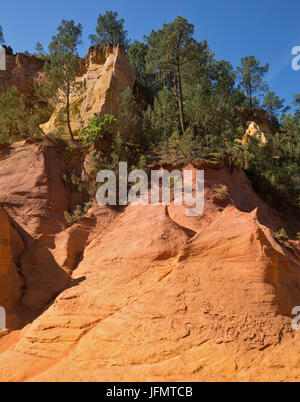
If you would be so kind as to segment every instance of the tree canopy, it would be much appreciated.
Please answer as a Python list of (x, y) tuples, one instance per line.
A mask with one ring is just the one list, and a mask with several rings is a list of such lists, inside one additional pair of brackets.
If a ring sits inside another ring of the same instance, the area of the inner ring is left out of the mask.
[(184, 107), (183, 88), (183, 75), (184, 67), (189, 64), (193, 64), (197, 58), (198, 51), (198, 47), (197, 43), (193, 37), (194, 30), (194, 26), (182, 17), (178, 16), (173, 23), (164, 24), (162, 29), (156, 31), (152, 31), (148, 39), (149, 49), (146, 57), (147, 65), (147, 72), (159, 74), (164, 81), (171, 80), (174, 91), (178, 97), (178, 101), (180, 117), (180, 122), (182, 133), (185, 131)]
[(282, 111), (287, 111), (287, 108), (285, 108), (285, 99), (281, 99), (273, 92), (268, 91), (264, 99), (262, 106), (266, 109), (270, 116), (274, 116), (278, 117), (279, 113)]
[(62, 103), (65, 108), (68, 128), (72, 141), (74, 138), (72, 128), (71, 129), (70, 116), (71, 112), (70, 107), (70, 101), (71, 95), (77, 95), (82, 91), (84, 83), (76, 81), (79, 70), (78, 46), (81, 44), (82, 28), (81, 24), (77, 24), (77, 26), (73, 20), (67, 21), (63, 19), (61, 24), (58, 28), (58, 34), (52, 37), (52, 41), (49, 46), (50, 56), (44, 68), (46, 77), (46, 84), (56, 89), (54, 97), (57, 103)]
[[(133, 88), (128, 88), (119, 98), (119, 106), (116, 116), (92, 116), (89, 124), (84, 130), (85, 135), (77, 140), (75, 146), (81, 143), (85, 146), (101, 140), (105, 132), (110, 139), (112, 154), (101, 155), (101, 167), (108, 163), (117, 168), (116, 162), (128, 159), (132, 165), (141, 166), (154, 157), (169, 163), (178, 163), (179, 157), (206, 159), (217, 161), (221, 158), (247, 171), (257, 189), (271, 196), (275, 192), (300, 205), (300, 190), (297, 184), (300, 173), (300, 93), (294, 96), (293, 107), (288, 111), (283, 100), (268, 88), (265, 77), (269, 69), (269, 64), (262, 65), (254, 56), (247, 56), (241, 59), (241, 65), (235, 70), (227, 60), (218, 60), (210, 49), (206, 40), (197, 41), (194, 36), (194, 25), (180, 15), (172, 22), (166, 23), (141, 41), (135, 40), (130, 44), (124, 21), (116, 12), (108, 11), (99, 15), (95, 34), (90, 36), (93, 44), (105, 45), (109, 43), (113, 45), (119, 44), (127, 50), (131, 65), (136, 75), (136, 82)], [(36, 93), (38, 100), (34, 105), (15, 88), (10, 89), (0, 97), (1, 108), (6, 111), (0, 115), (3, 135), (0, 141), (17, 136), (23, 138), (33, 132), (39, 134), (38, 125), (46, 120), (53, 104), (60, 103), (59, 115), (65, 119), (70, 137), (74, 139), (71, 123), (77, 117), (74, 96), (80, 97), (85, 83), (78, 80), (80, 59), (79, 52), (83, 27), (72, 20), (63, 20), (49, 46), (49, 55), (38, 42), (36, 46), (36, 55), (44, 59), (45, 81)], [(253, 108), (261, 106), (268, 112), (269, 119), (279, 131), (264, 147), (258, 147), (254, 140), (246, 144), (241, 139), (245, 131), (240, 122), (239, 107)], [(0, 27), (0, 42), (5, 40)], [(53, 135), (61, 136), (61, 127)]]
[(138, 84), (144, 87), (152, 87), (154, 78), (153, 74), (149, 74), (147, 71), (146, 61), (146, 57), (150, 46), (146, 43), (135, 40), (128, 48), (128, 53), (130, 61), (131, 66), (135, 73)]
[(127, 48), (129, 44), (128, 34), (124, 27), (124, 22), (125, 22), (123, 18), (118, 19), (118, 13), (111, 11), (106, 11), (106, 14), (100, 14), (97, 21), (96, 33), (89, 36), (90, 40), (93, 45), (104, 45), (107, 43), (114, 45), (118, 44)]
[(268, 86), (263, 79), (269, 70), (269, 65), (268, 63), (263, 66), (261, 66), (259, 61), (253, 56), (247, 56), (241, 59), (241, 65), (237, 69), (237, 74), (239, 81), (240, 86), (245, 92), (247, 96), (249, 103), (249, 107), (253, 108), (255, 105), (253, 101), (256, 96), (259, 97), (268, 90)]
[(65, 55), (69, 53), (78, 55), (78, 46), (82, 43), (81, 39), (82, 35), (82, 26), (79, 22), (76, 26), (74, 20), (62, 20), (61, 25), (57, 28), (58, 34), (52, 37), (52, 41), (49, 46), (50, 54), (60, 54)]

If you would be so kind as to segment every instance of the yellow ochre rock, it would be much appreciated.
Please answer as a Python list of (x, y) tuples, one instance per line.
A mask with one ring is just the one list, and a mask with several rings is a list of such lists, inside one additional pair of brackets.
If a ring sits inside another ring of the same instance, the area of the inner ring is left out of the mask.
[[(124, 49), (120, 45), (92, 46), (87, 55), (82, 61), (82, 71), (78, 81), (85, 82), (85, 87), (82, 95), (75, 97), (71, 100), (71, 123), (72, 131), (76, 134), (83, 126), (87, 125), (89, 118), (105, 114), (111, 114), (117, 117), (119, 116), (119, 105), (118, 100), (120, 96), (128, 87), (132, 89), (134, 85), (136, 77), (130, 65), (129, 58)], [(66, 120), (62, 105), (57, 105), (50, 119), (47, 123), (41, 125), (42, 130), (47, 134), (61, 130), (64, 132), (68, 132)]]
[(7, 312), (11, 312), (14, 308), (16, 304), (19, 300), (21, 296), (21, 286), (22, 284), (14, 261), (12, 247), (12, 241), (11, 226), (7, 216), (3, 209), (0, 206), (0, 306), (5, 307)]
[(236, 140), (236, 144), (237, 143), (244, 145), (248, 145), (251, 140), (251, 139), (255, 139), (257, 142), (259, 147), (264, 147), (268, 142), (268, 136), (262, 131), (257, 123), (253, 122), (251, 122), (245, 134), (242, 139), (243, 140)]

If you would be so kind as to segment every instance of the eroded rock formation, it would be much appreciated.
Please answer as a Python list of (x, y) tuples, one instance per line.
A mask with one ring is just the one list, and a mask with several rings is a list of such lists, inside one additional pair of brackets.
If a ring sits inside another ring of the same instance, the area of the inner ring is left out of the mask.
[[(24, 142), (0, 147), (0, 304), (7, 309), (9, 333), (0, 333), (0, 381), (182, 381), (199, 380), (250, 381), (267, 380), (294, 381), (300, 379), (300, 332), (292, 329), (292, 308), (300, 305), (300, 243), (294, 236), (300, 229), (296, 219), (283, 216), (265, 204), (256, 194), (242, 171), (228, 168), (224, 163), (214, 164), (200, 162), (183, 167), (193, 170), (202, 168), (205, 172), (205, 208), (202, 217), (186, 217), (184, 206), (131, 206), (121, 209), (111, 209), (94, 204), (86, 214), (71, 226), (66, 223), (65, 212), (86, 201), (86, 192), (66, 180), (66, 172), (85, 181), (84, 163), (51, 147)], [(120, 47), (92, 48), (82, 63), (82, 80), (87, 79), (86, 92), (72, 106), (79, 111), (83, 124), (94, 114), (107, 113), (118, 115), (118, 97), (128, 86), (133, 87), (135, 78), (129, 67), (128, 58)], [(274, 134), (274, 127), (269, 127), (264, 114), (243, 111), (244, 125), (251, 119), (265, 133)], [(57, 109), (44, 128), (48, 133), (60, 127)], [(273, 233), (284, 227), (294, 240), (280, 242), (273, 237)], [(39, 70), (33, 68), (27, 82), (29, 86)], [(79, 129), (78, 120), (72, 122), (74, 131)], [(29, 94), (28, 88), (19, 89)]]
[(67, 193), (62, 180), (63, 171), (62, 168), (62, 162), (53, 148), (44, 148), (34, 144), (28, 144), (24, 141), (15, 143), (11, 146), (1, 146), (0, 151), (0, 191), (1, 201), (12, 218), (28, 233), (34, 237), (38, 234), (47, 234), (59, 232), (64, 229), (66, 225), (64, 217), (64, 211), (68, 208)]
[(262, 147), (266, 146), (270, 138), (268, 135), (268, 138), (265, 134), (255, 122), (251, 122), (245, 134), (241, 140), (237, 139), (235, 143), (239, 143), (243, 145), (249, 145), (253, 139), (256, 141), (257, 146)]
[(11, 86), (16, 86), (19, 90), (22, 93), (29, 98), (32, 98), (34, 95), (34, 89), (33, 82), (41, 76), (44, 63), (44, 61), (33, 56), (27, 56), (23, 54), (17, 54), (15, 55), (7, 55), (6, 60), (6, 70), (0, 70), (0, 95), (4, 92)]
[[(16, 145), (12, 147), (0, 161), (0, 170), (8, 166), (15, 185), (8, 188), (24, 195), (23, 204), (2, 201), (3, 208), (13, 215), (13, 225), (25, 240), (25, 246), (14, 257), (8, 230), (10, 224), (1, 210), (1, 237), (7, 257), (1, 272), (6, 272), (8, 286), (12, 286), (11, 275), (21, 275), (24, 284), (20, 298), (17, 287), (15, 301), (19, 315), (32, 313), (33, 321), (20, 333), (12, 332), (0, 339), (0, 381), (56, 381), (155, 380), (159, 381), (198, 380), (256, 381), (261, 380), (300, 380), (299, 354), (300, 350), (299, 333), (291, 329), (291, 309), (300, 303), (300, 265), (299, 242), (293, 241), (290, 247), (275, 240), (271, 233), (282, 227), (295, 230), (295, 222), (270, 209), (253, 191), (249, 182), (243, 173), (237, 170), (230, 171), (224, 164), (188, 166), (189, 170), (205, 168), (205, 211), (201, 217), (186, 218), (184, 206), (132, 206), (116, 211), (95, 204), (86, 216), (70, 227), (59, 227), (55, 222), (52, 230), (42, 236), (44, 226), (30, 219), (30, 210), (40, 219), (47, 209), (50, 215), (54, 200), (25, 209), (26, 202), (31, 203), (32, 194), (36, 194), (36, 200), (43, 200), (43, 185), (51, 185), (52, 176), (44, 183), (41, 167), (39, 181), (33, 177), (30, 186), (22, 190), (18, 187), (27, 183), (21, 176), (29, 165), (42, 166), (37, 163), (49, 150), (33, 149), (31, 144), (22, 144), (24, 164), (16, 164)], [(221, 206), (216, 197), (216, 189), (221, 187), (227, 191), (226, 203)], [(29, 215), (30, 224), (26, 225), (23, 220), (23, 210)], [(19, 261), (17, 269), (10, 261)], [(2, 175), (1, 190), (5, 183)]]
[(4, 210), (0, 206), (0, 306), (4, 307), (9, 315), (7, 325), (12, 325), (11, 317), (15, 312), (16, 305), (20, 301), (21, 297), (22, 280), (17, 270), (15, 262), (17, 260), (20, 249), (17, 247), (21, 244), (21, 240), (16, 232), (14, 232), (10, 222)]
[[(128, 88), (133, 88), (135, 81), (135, 75), (130, 66), (129, 59), (123, 48), (119, 46), (113, 46), (107, 45), (106, 47), (98, 46), (90, 48), (88, 54), (82, 61), (82, 76), (77, 79), (86, 83), (86, 87), (83, 91), (82, 95), (76, 98), (71, 101), (71, 124), (72, 130), (76, 133), (85, 125), (87, 124), (90, 117), (106, 114), (111, 114), (119, 117), (119, 105), (118, 101), (121, 94)], [(40, 127), (48, 134), (61, 129), (67, 133), (66, 120), (59, 111), (61, 107), (59, 105), (54, 112), (50, 120)]]
[(271, 137), (278, 132), (278, 128), (273, 125), (268, 114), (265, 110), (261, 109), (257, 109), (239, 108), (239, 120), (245, 131), (249, 128), (249, 123), (253, 122), (258, 125), (260, 129), (266, 137)]
[[(78, 133), (81, 128), (88, 123), (88, 119), (96, 115), (111, 114), (119, 117), (119, 105), (118, 101), (121, 94), (128, 88), (133, 89), (135, 81), (135, 75), (130, 65), (128, 56), (122, 47), (109, 45), (101, 46), (91, 47), (85, 57), (80, 60), (81, 66), (81, 75), (77, 80), (87, 83), (81, 95), (71, 100), (71, 126), (74, 133)], [(7, 68), (4, 72), (0, 70), (0, 95), (4, 92), (11, 86), (15, 86), (26, 96), (32, 100), (34, 97), (34, 80), (42, 80), (44, 61), (34, 56), (28, 56), (21, 54), (7, 56)], [(64, 115), (61, 111), (62, 105), (53, 105), (54, 111), (49, 121), (41, 126), (46, 134), (59, 131), (61, 128), (66, 133), (68, 130)]]

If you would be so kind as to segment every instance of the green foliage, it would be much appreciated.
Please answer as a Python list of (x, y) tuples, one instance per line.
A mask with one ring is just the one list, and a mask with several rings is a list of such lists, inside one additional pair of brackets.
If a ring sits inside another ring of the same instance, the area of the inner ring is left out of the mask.
[(131, 89), (127, 88), (120, 97), (119, 101), (120, 109), (120, 119), (119, 123), (121, 136), (127, 139), (131, 140), (140, 144), (142, 140), (142, 126), (141, 115), (136, 101)]
[(118, 122), (115, 117), (111, 115), (105, 114), (104, 116), (91, 118), (90, 117), (88, 126), (81, 129), (79, 135), (87, 146), (95, 143), (101, 140), (106, 137), (113, 137), (117, 133), (118, 127)]
[[(217, 60), (205, 40), (197, 42), (194, 37), (194, 26), (180, 16), (152, 33), (141, 42), (135, 41), (129, 46), (128, 34), (124, 29), (124, 20), (118, 18), (118, 12), (107, 11), (105, 15), (99, 15), (96, 33), (90, 37), (94, 44), (119, 44), (127, 48), (131, 65), (137, 77), (137, 85), (133, 91), (128, 88), (119, 99), (120, 112), (118, 118), (109, 115), (91, 118), (87, 126), (80, 131), (81, 141), (72, 143), (64, 138), (60, 139), (63, 149), (81, 149), (85, 153), (88, 145), (96, 144), (90, 174), (95, 175), (100, 169), (114, 169), (117, 173), (119, 161), (127, 161), (130, 167), (147, 168), (147, 161), (153, 157), (170, 161), (175, 164), (184, 161), (201, 160), (217, 164), (221, 158), (246, 171), (255, 188), (271, 203), (291, 204), (300, 207), (300, 93), (294, 96), (295, 113), (287, 113), (284, 103), (274, 92), (269, 92), (264, 96), (263, 107), (267, 110), (271, 122), (278, 125), (279, 133), (261, 148), (254, 138), (244, 145), (234, 140), (241, 139), (244, 131), (239, 122), (237, 107), (258, 107), (261, 97), (267, 90), (264, 78), (269, 68), (268, 64), (262, 66), (254, 56), (248, 56), (241, 59), (241, 66), (234, 71), (232, 65), (224, 60)], [(71, 98), (76, 97), (80, 99), (85, 83), (77, 80), (80, 64), (78, 48), (81, 43), (82, 26), (72, 21), (63, 20), (49, 46), (49, 56), (38, 42), (36, 48), (36, 55), (45, 60), (45, 82), (41, 85), (35, 84), (35, 102), (31, 103), (13, 87), (0, 96), (0, 141), (6, 142), (42, 134), (39, 124), (49, 119), (50, 105), (61, 104), (61, 115), (66, 121), (71, 140), (73, 136), (70, 117), (72, 110)], [(84, 191), (80, 180), (74, 173), (62, 177), (74, 191)], [(68, 215), (70, 220), (80, 216), (84, 207), (80, 206)], [(216, 197), (224, 201), (227, 196), (223, 189), (216, 189)], [(57, 133), (52, 133), (55, 138), (48, 135), (49, 140), (57, 144)], [(0, 44), (4, 35), (0, 27)]]
[(109, 169), (118, 172), (119, 164), (121, 162), (127, 162), (130, 169), (133, 166), (141, 168), (141, 166), (145, 166), (146, 161), (145, 156), (141, 154), (141, 150), (138, 145), (130, 141), (125, 140), (118, 132), (113, 139), (111, 146), (111, 152), (105, 154), (102, 152), (94, 150), (91, 155), (91, 164), (89, 172), (88, 172), (90, 176), (94, 176), (101, 170)]
[(300, 176), (300, 158), (300, 137), (295, 128), (294, 118), (289, 114), (283, 118), (282, 131), (280, 135), (276, 135), (268, 141), (267, 145), (263, 147), (259, 147), (254, 137), (247, 145), (236, 144), (227, 150), (227, 155), (232, 162), (247, 171), (254, 187), (261, 194), (276, 207), (284, 208), (287, 202), (297, 206), (297, 198), (300, 194), (299, 180)]
[(247, 56), (241, 59), (241, 65), (237, 69), (237, 73), (240, 85), (240, 86), (245, 92), (247, 96), (249, 103), (249, 107), (251, 108), (255, 106), (253, 101), (255, 96), (259, 96), (267, 91), (267, 84), (263, 80), (264, 76), (266, 75), (269, 70), (269, 63), (264, 66), (260, 66), (260, 62), (253, 56)]
[(174, 93), (178, 99), (178, 104), (180, 120), (180, 127), (183, 134), (185, 130), (184, 102), (183, 89), (184, 69), (185, 65), (192, 65), (197, 59), (199, 48), (193, 36), (194, 30), (194, 26), (182, 17), (178, 16), (173, 23), (164, 24), (162, 29), (155, 32), (153, 30), (148, 38), (149, 50), (146, 57), (147, 69), (148, 73), (154, 73), (160, 76), (165, 85), (168, 80), (170, 82)]
[(34, 56), (35, 56), (42, 59), (47, 60), (48, 60), (48, 56), (49, 57), (44, 49), (44, 48), (40, 42), (37, 42), (35, 46), (35, 51)]
[(236, 138), (241, 134), (237, 117), (237, 112), (230, 94), (222, 91), (220, 87), (213, 85), (208, 89), (204, 89), (201, 84), (197, 84), (187, 90), (187, 98), (185, 107), (187, 120), (199, 138), (199, 142), (203, 146), (217, 151), (221, 148), (227, 147)]
[(111, 11), (107, 11), (104, 15), (100, 14), (97, 21), (96, 33), (89, 36), (90, 40), (93, 45), (104, 45), (108, 43), (114, 45), (118, 44), (127, 48), (129, 44), (128, 36), (127, 32), (124, 28), (124, 19), (118, 19), (118, 13)]
[(24, 130), (26, 125), (26, 121), (27, 109), (26, 100), (25, 96), (21, 94), (15, 86), (12, 86), (5, 92), (0, 96), (0, 133), (2, 142), (10, 142), (17, 138), (22, 138), (25, 134)]
[(0, 96), (0, 107), (1, 111), (0, 118), (0, 130), (1, 142), (12, 142), (18, 139), (38, 137), (43, 133), (39, 126), (42, 123), (48, 120), (50, 116), (48, 104), (41, 103), (38, 97), (33, 105), (15, 86), (12, 86)]
[(296, 106), (298, 109), (300, 106), (300, 94), (295, 94), (293, 97), (293, 102), (292, 102), (294, 106)]
[(84, 192), (84, 188), (80, 177), (77, 176), (75, 171), (73, 170), (71, 173), (65, 174), (62, 175), (62, 180), (66, 183), (71, 187), (71, 192)]
[(288, 241), (289, 239), (285, 229), (283, 228), (282, 228), (277, 232), (273, 233), (273, 237), (277, 240), (282, 241)]
[(6, 52), (7, 57), (9, 55), (13, 55), (13, 50), (11, 46), (8, 46), (4, 44), (2, 45)]
[(299, 120), (300, 118), (300, 94), (296, 94), (293, 96), (293, 100), (292, 103), (296, 108), (295, 114), (295, 118)]
[(82, 27), (80, 23), (76, 25), (74, 20), (62, 20), (61, 25), (57, 29), (58, 33), (52, 37), (52, 41), (49, 46), (49, 50), (51, 55), (55, 54), (55, 55), (59, 54), (62, 55), (71, 54), (73, 55), (78, 53), (78, 46), (82, 43), (81, 39), (82, 35)]
[(198, 44), (193, 37), (194, 27), (181, 17), (177, 17), (173, 23), (164, 25), (162, 29), (151, 33), (148, 40), (149, 49), (146, 58), (147, 72), (154, 74), (157, 86), (162, 88), (156, 95), (153, 107), (149, 107), (144, 113), (143, 125), (144, 139), (150, 140), (166, 150), (169, 137), (175, 132), (181, 131), (182, 136), (186, 131), (186, 127), (190, 128), (197, 139), (196, 147), (206, 148), (216, 152), (229, 146), (241, 134), (237, 117), (236, 103), (235, 74), (230, 63), (223, 60), (217, 61), (209, 49), (206, 40)]
[(35, 51), (36, 49), (37, 54), (44, 54), (45, 52), (43, 47), (41, 43), (39, 42), (37, 42), (35, 46)]
[(129, 166), (135, 166), (138, 160), (139, 156), (139, 152), (140, 150), (138, 146), (134, 143), (125, 139), (118, 133), (114, 139), (112, 146), (112, 151), (111, 155), (112, 165), (113, 170), (118, 169), (119, 162), (123, 162), (127, 161)]
[(233, 97), (233, 101), (234, 105), (238, 107), (245, 108), (249, 107), (249, 103), (247, 97), (244, 92), (238, 89), (237, 88), (234, 92)]
[(284, 107), (285, 99), (281, 99), (273, 92), (268, 91), (265, 97), (262, 105), (266, 110), (272, 118), (274, 116), (278, 117), (278, 115), (282, 110), (287, 111), (285, 107), (285, 110)]
[(137, 169), (141, 170), (145, 170), (147, 166), (147, 160), (145, 155), (141, 155), (139, 158), (137, 165)]
[(60, 104), (63, 106), (63, 110), (70, 135), (72, 140), (74, 139), (72, 128), (71, 129), (70, 116), (71, 111), (70, 104), (70, 100), (71, 96), (80, 96), (84, 88), (85, 83), (76, 81), (76, 77), (79, 70), (78, 58), (69, 52), (68, 54), (55, 54), (50, 56), (50, 60), (46, 63), (44, 68), (46, 80), (45, 86), (56, 87), (56, 92), (52, 99), (55, 104)]
[[(127, 162), (129, 170), (136, 169), (145, 169), (147, 164), (145, 155), (141, 154), (141, 149), (137, 145), (130, 141), (126, 141), (119, 133), (114, 137), (111, 147), (111, 152), (105, 154), (99, 151), (94, 150), (91, 155), (91, 161), (89, 170), (88, 175), (92, 178), (96, 178), (97, 173), (101, 170), (112, 170), (116, 173), (116, 177), (118, 181), (119, 163), (122, 162)], [(95, 195), (97, 191), (97, 185), (95, 180), (91, 180), (89, 187), (89, 195)]]
[(215, 199), (221, 201), (225, 201), (229, 200), (229, 195), (227, 187), (223, 186), (225, 187), (217, 187), (214, 191), (214, 195)]
[(46, 79), (45, 86), (56, 90), (52, 100), (56, 103), (64, 105), (63, 111), (66, 116), (66, 121), (71, 139), (74, 140), (73, 132), (71, 127), (70, 118), (70, 100), (71, 96), (80, 96), (84, 88), (85, 83), (76, 81), (76, 77), (79, 72), (79, 60), (77, 56), (78, 47), (81, 42), (82, 30), (81, 24), (75, 25), (73, 20), (69, 21), (63, 20), (61, 24), (58, 28), (58, 34), (52, 37), (52, 41), (49, 46), (50, 56), (44, 67), (45, 75)]
[(158, 141), (165, 149), (167, 145), (168, 137), (175, 131), (179, 131), (179, 116), (176, 98), (167, 88), (165, 88), (160, 91), (155, 99), (153, 109), (153, 111), (150, 106), (144, 113), (143, 129), (144, 133), (144, 137), (157, 143)]
[(65, 211), (64, 214), (65, 219), (68, 224), (71, 225), (78, 221), (81, 218), (87, 213), (92, 206), (92, 202), (90, 200), (83, 205), (77, 205), (74, 210), (70, 213), (69, 211)]
[(154, 74), (147, 73), (146, 58), (147, 54), (149, 50), (149, 44), (135, 40), (128, 48), (128, 52), (130, 63), (132, 68), (135, 73), (137, 82), (141, 87), (148, 88), (155, 90), (155, 81)]
[(195, 156), (195, 152), (197, 147), (197, 143), (194, 135), (192, 129), (188, 129), (182, 136), (177, 132), (175, 132), (169, 137), (168, 142), (168, 153), (173, 163), (177, 163), (181, 161), (192, 161)]

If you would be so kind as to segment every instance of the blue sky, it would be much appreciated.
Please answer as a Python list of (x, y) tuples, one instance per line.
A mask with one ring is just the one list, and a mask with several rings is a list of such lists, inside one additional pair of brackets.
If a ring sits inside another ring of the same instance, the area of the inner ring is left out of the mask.
[(83, 55), (89, 47), (88, 35), (94, 31), (98, 15), (108, 10), (118, 11), (119, 15), (124, 18), (130, 38), (141, 40), (144, 34), (148, 34), (152, 29), (157, 29), (165, 22), (170, 22), (179, 14), (195, 25), (195, 37), (200, 40), (205, 38), (218, 59), (226, 59), (236, 66), (242, 57), (248, 55), (255, 55), (262, 63), (270, 62), (270, 72), (267, 78), (271, 90), (275, 91), (279, 96), (290, 101), (293, 94), (300, 92), (300, 71), (293, 71), (291, 67), (292, 56), (291, 51), (294, 46), (300, 46), (300, 0), (151, 0), (111, 0), (107, 1), (85, 0), (54, 0), (47, 2), (39, 0), (16, 0), (12, 2), (2, 2), (0, 12), (0, 23), (3, 28), (6, 41), (16, 51), (33, 51), (37, 41), (42, 43), (46, 48), (62, 19), (73, 19), (83, 25), (84, 31), (84, 44), (80, 50)]

